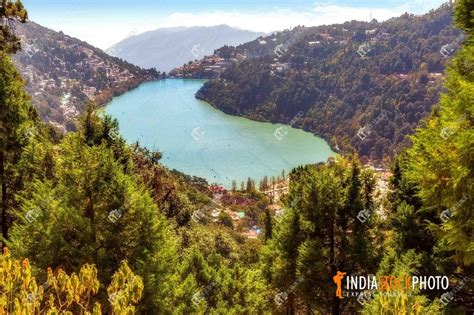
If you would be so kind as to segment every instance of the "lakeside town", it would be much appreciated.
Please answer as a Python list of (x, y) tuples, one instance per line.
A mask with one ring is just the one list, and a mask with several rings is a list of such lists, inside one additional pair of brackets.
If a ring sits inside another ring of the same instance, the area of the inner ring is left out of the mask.
[[(265, 230), (264, 219), (260, 212), (267, 214), (274, 220), (278, 221), (285, 212), (284, 196), (289, 193), (290, 179), (288, 175), (265, 183), (265, 179), (261, 181), (258, 190), (255, 186), (249, 187), (255, 183), (250, 179), (246, 188), (239, 191), (234, 186), (233, 189), (227, 189), (221, 185), (215, 184), (208, 185), (208, 194), (211, 199), (211, 204), (207, 207), (193, 213), (192, 219), (197, 222), (204, 221), (227, 226), (232, 228), (243, 236), (253, 240), (261, 237), (261, 232)], [(382, 218), (386, 217), (386, 211), (385, 207), (387, 195), (390, 191), (389, 180), (392, 175), (390, 171), (370, 165), (363, 167), (374, 173), (376, 180), (373, 196), (375, 201), (374, 209), (367, 209), (361, 212), (357, 217), (361, 222), (365, 222), (372, 214), (373, 210)], [(259, 211), (249, 213), (249, 209), (258, 204)], [(334, 163), (334, 158), (330, 158), (326, 163)], [(256, 192), (251, 194), (253, 188)], [(260, 201), (255, 203), (255, 199)]]

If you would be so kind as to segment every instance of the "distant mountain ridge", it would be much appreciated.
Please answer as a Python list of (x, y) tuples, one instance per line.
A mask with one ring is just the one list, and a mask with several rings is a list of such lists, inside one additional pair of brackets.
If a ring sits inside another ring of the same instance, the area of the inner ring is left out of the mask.
[(74, 122), (84, 110), (88, 100), (94, 101), (100, 105), (104, 104), (112, 98), (138, 86), (142, 82), (155, 79), (161, 77), (155, 70), (145, 70), (117, 58), (109, 56), (101, 50), (61, 32), (56, 32), (33, 22), (28, 22), (24, 24), (16, 22), (13, 26), (14, 33), (21, 39), (22, 50), (13, 56), (14, 62), (26, 82), (26, 88), (32, 97), (32, 103), (38, 110), (42, 119), (65, 131), (75, 129)]
[(265, 34), (256, 32), (233, 28), (227, 25), (206, 26), (162, 28), (137, 35), (129, 37), (114, 45), (105, 51), (111, 55), (118, 57), (143, 68), (155, 68), (160, 71), (169, 71), (188, 62), (214, 53), (214, 50), (225, 45), (236, 46), (255, 39)]

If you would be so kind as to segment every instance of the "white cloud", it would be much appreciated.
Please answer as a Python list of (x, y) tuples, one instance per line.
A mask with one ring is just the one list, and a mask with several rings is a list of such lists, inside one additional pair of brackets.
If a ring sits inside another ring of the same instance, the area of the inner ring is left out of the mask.
[(319, 2), (312, 7), (305, 11), (300, 11), (284, 9), (275, 9), (271, 11), (260, 11), (250, 12), (228, 11), (181, 12), (159, 17), (150, 12), (147, 16), (129, 15), (118, 18), (113, 16), (106, 16), (99, 20), (86, 14), (69, 14), (44, 20), (38, 19), (39, 23), (57, 30), (62, 30), (67, 34), (85, 40), (91, 44), (103, 49), (107, 48), (133, 33), (139, 33), (161, 27), (186, 26), (208, 26), (224, 24), (243, 29), (265, 32), (269, 32), (294, 27), (298, 25), (313, 26), (328, 24), (341, 23), (352, 20), (368, 21), (371, 17), (381, 21), (409, 12), (422, 13), (438, 6), (445, 1), (439, 0), (414, 0), (405, 4), (390, 8), (358, 8), (331, 4)]
[(416, 0), (412, 2), (392, 8), (357, 8), (353, 7), (327, 4), (316, 4), (312, 10), (305, 11), (281, 10), (276, 10), (268, 12), (249, 12), (245, 13), (239, 12), (220, 11), (191, 13), (187, 12), (175, 13), (168, 16), (159, 24), (159, 27), (184, 26), (208, 26), (222, 24), (226, 24), (244, 29), (266, 32), (291, 28), (298, 25), (313, 26), (328, 24), (341, 23), (352, 20), (368, 21), (371, 17), (381, 21), (400, 15), (406, 12), (425, 12), (440, 5), (443, 1), (437, 0)]

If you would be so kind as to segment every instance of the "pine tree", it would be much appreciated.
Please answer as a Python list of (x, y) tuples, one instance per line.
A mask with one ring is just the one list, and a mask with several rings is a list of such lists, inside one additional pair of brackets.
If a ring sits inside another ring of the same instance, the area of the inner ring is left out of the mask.
[(24, 90), (23, 83), (19, 73), (15, 69), (9, 56), (0, 51), (0, 171), (1, 193), (1, 225), (3, 242), (1, 247), (5, 247), (5, 241), (8, 237), (8, 231), (12, 219), (10, 215), (14, 200), (13, 195), (21, 183), (18, 182), (18, 164), (23, 151), (29, 140), (29, 132), (34, 125), (32, 118), (33, 112), (29, 103), (29, 99)]
[(251, 192), (255, 189), (254, 184), (254, 183), (250, 177), (249, 177), (247, 181), (246, 188), (246, 192), (249, 193)]
[[(373, 238), (371, 218), (362, 224), (357, 215), (364, 210), (364, 204), (372, 202), (371, 185), (363, 184), (368, 181), (364, 176), (371, 178), (370, 174), (361, 171), (358, 164), (345, 159), (341, 159), (332, 164), (323, 164), (298, 168), (290, 173), (290, 194), (285, 198), (286, 210), (281, 221), (274, 227), (272, 239), (269, 244), (269, 251), (273, 257), (273, 263), (270, 269), (270, 278), (276, 288), (287, 294), (283, 304), (290, 315), (301, 309), (312, 309), (327, 313), (340, 314), (342, 310), (339, 298), (335, 297), (333, 288), (332, 277), (338, 271), (343, 271), (349, 274), (359, 272), (369, 273), (375, 271), (376, 259), (372, 248)], [(351, 302), (344, 305), (344, 311), (354, 311), (357, 307)], [(295, 285), (288, 293), (288, 286)]]
[(101, 271), (100, 278), (101, 282), (110, 282), (113, 271), (117, 270), (122, 260), (127, 259), (131, 262), (131, 266), (144, 280), (145, 288), (141, 311), (150, 310), (163, 311), (170, 308), (173, 303), (174, 276), (177, 256), (175, 240), (167, 222), (137, 177), (124, 172), (125, 166), (114, 158), (114, 150), (108, 147), (105, 141), (98, 145), (89, 145), (82, 131), (70, 134), (62, 141), (58, 148), (58, 160), (54, 171), (55, 177), (50, 180), (37, 180), (30, 184), (28, 198), (21, 198), (22, 207), (11, 233), (10, 246), (19, 257), (28, 257), (42, 269), (61, 266), (68, 271), (77, 271), (80, 266), (87, 262), (96, 264)]
[(447, 92), (441, 95), (439, 107), (434, 110), (432, 116), (423, 128), (418, 129), (412, 140), (414, 145), (407, 151), (409, 160), (407, 177), (416, 188), (418, 196), (423, 204), (421, 210), (429, 213), (438, 219), (431, 222), (430, 229), (437, 231), (452, 253), (456, 262), (465, 268), (474, 265), (474, 252), (470, 244), (474, 244), (474, 235), (472, 231), (474, 220), (472, 216), (474, 189), (474, 159), (473, 150), (474, 136), (473, 129), (474, 95), (474, 32), (472, 28), (474, 9), (473, 1), (458, 1), (455, 8), (455, 19), (457, 26), (466, 31), (467, 39), (465, 44), (451, 62), (447, 72), (446, 83)]
[(272, 238), (272, 217), (270, 211), (271, 210), (267, 207), (265, 210), (265, 216), (264, 220), (265, 228), (265, 240), (268, 240)]

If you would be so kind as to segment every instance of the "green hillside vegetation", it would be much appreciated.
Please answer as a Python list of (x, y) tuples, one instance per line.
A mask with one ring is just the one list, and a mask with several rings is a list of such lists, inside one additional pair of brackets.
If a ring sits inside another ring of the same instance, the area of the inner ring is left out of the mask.
[(32, 104), (38, 111), (42, 119), (53, 124), (57, 127), (64, 130), (75, 130), (75, 122), (85, 110), (87, 101), (91, 100), (100, 105), (106, 104), (114, 97), (129, 91), (145, 81), (158, 79), (163, 75), (153, 69), (146, 70), (115, 57), (111, 57), (99, 49), (61, 32), (55, 32), (31, 21), (24, 23), (19, 23), (12, 21), (11, 25), (14, 34), (21, 39), (22, 49), (12, 57), (26, 83), (26, 89), (32, 97)]
[[(430, 113), (433, 105), (437, 103), (441, 89), (442, 73), (447, 59), (462, 40), (461, 32), (451, 26), (452, 6), (445, 4), (440, 8), (422, 16), (408, 14), (380, 23), (375, 20), (369, 23), (352, 21), (343, 24), (314, 27), (298, 27), (233, 48), (225, 47), (215, 53), (221, 57), (230, 58), (244, 54), (247, 58), (233, 64), (217, 78), (206, 83), (196, 95), (227, 113), (246, 116), (253, 119), (291, 124), (325, 138), (335, 149), (345, 153), (356, 153), (366, 162), (370, 160), (375, 163), (386, 162), (400, 151), (403, 146), (408, 144), (407, 135), (412, 134), (418, 123)], [(440, 51), (445, 44), (452, 44), (444, 55)]]
[[(473, 285), (469, 278), (474, 272), (472, 200), (473, 192), (474, 29), (474, 2), (466, 0), (456, 2), (455, 22), (468, 36), (466, 43), (450, 63), (440, 103), (411, 139), (413, 144), (394, 159), (389, 187), (384, 198), (378, 198), (377, 178), (371, 169), (363, 167), (355, 156), (339, 156), (324, 163), (299, 167), (290, 172), (290, 192), (283, 197), (284, 211), (279, 219), (267, 210), (268, 200), (257, 191), (252, 181), (240, 191), (235, 190), (225, 203), (232, 206), (232, 198), (246, 200), (237, 207), (253, 219), (264, 223), (264, 232), (256, 239), (245, 238), (224, 214), (214, 223), (206, 215), (197, 220), (195, 214), (213, 205), (207, 183), (201, 179), (166, 169), (160, 162), (161, 154), (125, 142), (117, 133), (117, 122), (99, 113), (91, 103), (77, 123), (77, 131), (62, 135), (40, 120), (25, 91), (23, 82), (10, 57), (15, 37), (5, 28), (0, 48), (0, 159), (2, 254), (0, 258), (0, 314), (57, 314), (60, 310), (76, 314), (347, 314), (359, 312), (367, 314), (462, 314), (474, 308)], [(389, 297), (375, 293), (362, 302), (355, 298), (337, 299), (332, 278), (340, 270), (352, 274), (449, 276), (449, 291), (416, 291), (412, 294)], [(25, 17), (21, 5), (3, 0), (0, 15)], [(15, 6), (19, 11), (4, 10)]]

